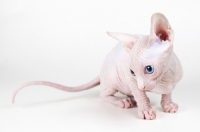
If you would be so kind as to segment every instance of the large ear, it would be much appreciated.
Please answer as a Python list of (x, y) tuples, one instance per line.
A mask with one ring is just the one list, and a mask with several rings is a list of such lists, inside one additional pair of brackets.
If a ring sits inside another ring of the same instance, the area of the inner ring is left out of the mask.
[(152, 15), (151, 18), (151, 24), (150, 35), (149, 40), (150, 38), (150, 43), (154, 42), (158, 37), (161, 41), (165, 41), (168, 40), (170, 43), (171, 44), (173, 43), (174, 37), (174, 32), (171, 27), (167, 19), (163, 14), (159, 13), (156, 13)]
[(136, 42), (138, 38), (138, 37), (133, 35), (121, 33), (111, 32), (107, 32), (108, 35), (120, 41), (121, 43), (122, 41), (124, 45), (124, 49), (128, 52), (130, 52), (130, 50), (131, 50), (133, 46)]

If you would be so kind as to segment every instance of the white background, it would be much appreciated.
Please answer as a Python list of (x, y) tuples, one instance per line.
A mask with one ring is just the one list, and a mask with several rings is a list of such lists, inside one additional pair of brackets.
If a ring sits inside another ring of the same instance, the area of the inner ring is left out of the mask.
[[(184, 132), (190, 131), (195, 132), (200, 130), (200, 86), (199, 71), (200, 65), (199, 61), (200, 41), (200, 2), (197, 0), (169, 0), (165, 1), (159, 0), (102, 0), (76, 0), (72, 1), (50, 0), (1, 0), (0, 3), (0, 132), (45, 132), (104, 131), (132, 131), (136, 132), (141, 131), (175, 132), (179, 131)], [(76, 86), (82, 84), (91, 80), (99, 74), (102, 63), (106, 55), (118, 42), (106, 35), (106, 31), (113, 31), (134, 34), (149, 34), (150, 26), (150, 16), (156, 12), (162, 12), (168, 19), (175, 32), (174, 50), (182, 62), (184, 72), (184, 76), (173, 92), (173, 100), (181, 106), (176, 114), (168, 114), (163, 112), (160, 106), (160, 95), (148, 93), (150, 98), (152, 107), (157, 110), (157, 119), (152, 121), (141, 120), (137, 115), (137, 108), (127, 109), (121, 109), (116, 107), (101, 100), (99, 96), (100, 87), (78, 93), (68, 93), (44, 86), (31, 86), (24, 89), (18, 93), (14, 106), (11, 102), (12, 92), (22, 84), (29, 81), (42, 80), (50, 81), (69, 86)]]

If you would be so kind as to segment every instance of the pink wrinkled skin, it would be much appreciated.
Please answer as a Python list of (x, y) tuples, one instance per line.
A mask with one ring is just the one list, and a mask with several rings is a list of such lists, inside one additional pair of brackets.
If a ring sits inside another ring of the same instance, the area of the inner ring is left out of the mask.
[[(183, 74), (181, 65), (179, 60), (173, 51), (174, 33), (167, 19), (163, 14), (159, 13), (154, 13), (151, 18), (151, 24), (150, 35), (133, 35), (118, 33), (107, 32), (110, 36), (120, 41), (107, 56), (103, 64), (100, 75), (89, 83), (76, 87), (70, 87), (50, 82), (40, 81), (26, 83), (16, 90), (13, 95), (13, 104), (17, 92), (27, 86), (34, 85), (46, 85), (61, 90), (69, 92), (76, 92), (89, 89), (95, 86), (100, 85), (101, 89), (101, 93), (100, 95), (103, 100), (110, 103), (122, 108), (130, 108), (137, 104), (138, 108), (138, 114), (140, 118), (148, 120), (152, 120), (156, 118), (156, 113), (154, 109), (150, 106), (150, 102), (146, 94), (147, 91), (162, 94), (161, 105), (164, 111), (170, 113), (174, 113), (178, 110), (178, 105), (172, 101), (171, 96), (172, 91), (175, 87), (177, 83), (181, 80)], [(149, 73), (145, 70), (146, 66), (154, 66), (154, 73)], [(117, 91), (127, 96), (127, 98), (121, 98), (114, 96)]]

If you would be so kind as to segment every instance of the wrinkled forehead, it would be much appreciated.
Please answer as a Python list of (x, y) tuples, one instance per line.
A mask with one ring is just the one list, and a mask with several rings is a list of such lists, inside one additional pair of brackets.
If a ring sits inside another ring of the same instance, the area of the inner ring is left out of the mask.
[(152, 45), (145, 48), (143, 50), (141, 55), (145, 58), (143, 59), (157, 59), (163, 56), (164, 53), (166, 48), (167, 48), (167, 45), (163, 45), (161, 41), (159, 40), (155, 40), (157, 41), (152, 44)]
[(154, 42), (150, 44), (148, 40), (149, 36), (139, 36), (139, 38), (135, 45), (134, 46), (131, 52), (132, 56), (131, 54), (132, 62), (134, 63), (138, 63), (136, 64), (141, 63), (139, 64), (140, 66), (142, 62), (143, 63), (158, 62), (160, 59), (163, 60), (160, 58), (164, 58), (166, 51), (168, 43), (166, 42), (164, 42), (159, 39), (158, 39)]

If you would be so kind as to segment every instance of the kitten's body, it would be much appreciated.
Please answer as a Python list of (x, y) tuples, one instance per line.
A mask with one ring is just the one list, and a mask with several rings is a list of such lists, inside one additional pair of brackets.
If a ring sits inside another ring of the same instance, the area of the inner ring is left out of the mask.
[[(29, 85), (46, 85), (61, 90), (69, 92), (76, 92), (89, 89), (100, 84), (101, 90), (101, 96), (103, 100), (110, 103), (118, 106), (122, 108), (129, 108), (133, 106), (137, 101), (138, 110), (138, 114), (141, 118), (150, 120), (156, 118), (156, 112), (151, 108), (149, 100), (146, 94), (147, 91), (162, 94), (161, 103), (162, 108), (165, 112), (174, 113), (178, 110), (178, 105), (172, 101), (171, 96), (172, 91), (177, 83), (182, 77), (182, 70), (180, 62), (177, 57), (173, 51), (173, 45), (174, 33), (165, 16), (159, 13), (157, 13), (152, 15), (151, 22), (151, 30), (150, 35), (146, 36), (138, 35), (132, 35), (120, 33), (114, 33), (108, 32), (109, 35), (121, 42), (108, 54), (104, 62), (99, 76), (90, 82), (86, 84), (76, 87), (70, 87), (50, 82), (42, 81), (30, 82), (23, 85), (13, 93), (13, 102), (18, 91)], [(121, 98), (114, 96), (117, 91), (128, 96), (125, 98)]]

